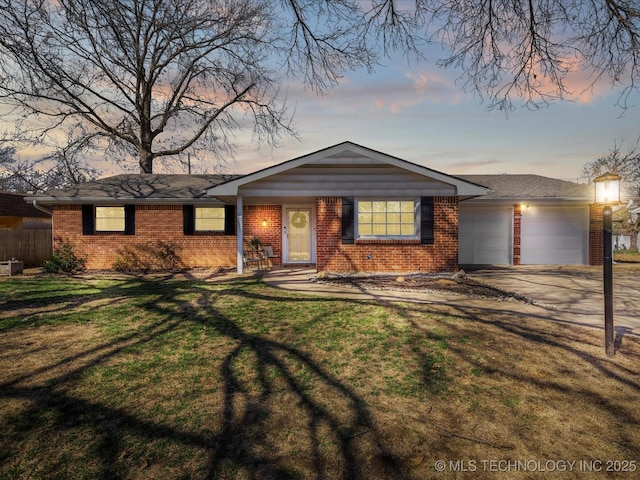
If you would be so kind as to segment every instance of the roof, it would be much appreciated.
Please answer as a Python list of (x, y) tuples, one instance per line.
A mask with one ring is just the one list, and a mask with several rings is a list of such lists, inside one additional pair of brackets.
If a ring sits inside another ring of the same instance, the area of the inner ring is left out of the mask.
[[(107, 204), (140, 203), (210, 203), (219, 201), (212, 197), (222, 198), (237, 195), (238, 188), (296, 168), (314, 163), (327, 164), (342, 162), (365, 167), (365, 161), (389, 165), (454, 186), (459, 196), (468, 198), (477, 197), (478, 202), (492, 201), (519, 202), (531, 199), (555, 201), (563, 200), (592, 202), (593, 186), (530, 174), (470, 175), (450, 175), (348, 142), (340, 144), (257, 171), (248, 175), (123, 174), (84, 183), (69, 188), (52, 190), (45, 193), (26, 196), (27, 201), (35, 200), (42, 204), (88, 204), (103, 203)], [(22, 200), (22, 196), (9, 194), (19, 198), (20, 206), (38, 212), (37, 216), (46, 216)]]
[(209, 202), (216, 201), (206, 196), (206, 189), (236, 176), (230, 175), (224, 175), (202, 174), (198, 175), (178, 174), (122, 174), (80, 184), (68, 188), (52, 190), (45, 193), (33, 195), (27, 198), (46, 204), (77, 203), (162, 203)]
[(453, 176), (374, 150), (362, 146), (351, 142), (343, 142), (333, 146), (283, 162), (249, 174), (235, 178), (209, 189), (208, 194), (214, 197), (230, 197), (238, 195), (240, 189), (244, 186), (300, 167), (312, 165), (339, 166), (351, 165), (356, 166), (389, 165), (455, 188), (456, 196), (468, 198), (487, 194), (487, 188), (459, 177)]
[(592, 185), (572, 182), (531, 174), (501, 174), (497, 175), (457, 175), (465, 180), (483, 185), (491, 190), (482, 200), (497, 200), (501, 199), (518, 200), (534, 199), (551, 200), (580, 200), (593, 201), (594, 193)]
[(51, 218), (51, 216), (33, 206), (24, 200), (27, 195), (7, 192), (0, 192), (0, 216), (23, 217)]

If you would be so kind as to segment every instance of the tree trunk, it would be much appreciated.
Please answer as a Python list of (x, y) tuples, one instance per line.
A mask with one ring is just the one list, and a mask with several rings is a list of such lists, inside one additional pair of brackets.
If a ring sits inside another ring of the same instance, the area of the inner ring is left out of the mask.
[(150, 149), (145, 149), (142, 145), (139, 149), (139, 157), (140, 173), (142, 174), (149, 173), (153, 173), (153, 156)]

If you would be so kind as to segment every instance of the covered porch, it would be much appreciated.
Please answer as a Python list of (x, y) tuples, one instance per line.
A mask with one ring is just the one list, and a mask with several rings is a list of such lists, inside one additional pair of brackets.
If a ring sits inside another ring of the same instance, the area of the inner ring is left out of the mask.
[[(237, 239), (238, 273), (242, 273), (244, 268), (254, 266), (261, 269), (267, 266), (297, 266), (316, 267), (316, 209), (315, 198), (281, 199), (266, 203), (257, 199), (238, 197), (236, 201), (236, 221)], [(251, 244), (254, 239), (259, 241), (259, 248)]]

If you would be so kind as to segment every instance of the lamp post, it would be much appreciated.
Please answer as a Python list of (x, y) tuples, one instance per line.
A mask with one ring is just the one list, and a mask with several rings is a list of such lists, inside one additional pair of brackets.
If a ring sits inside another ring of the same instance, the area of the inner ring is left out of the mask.
[(595, 179), (595, 190), (596, 204), (603, 204), (603, 266), (605, 343), (606, 354), (610, 357), (614, 356), (613, 299), (613, 274), (612, 270), (613, 260), (612, 231), (612, 204), (620, 204), (620, 176), (613, 174), (607, 173)]

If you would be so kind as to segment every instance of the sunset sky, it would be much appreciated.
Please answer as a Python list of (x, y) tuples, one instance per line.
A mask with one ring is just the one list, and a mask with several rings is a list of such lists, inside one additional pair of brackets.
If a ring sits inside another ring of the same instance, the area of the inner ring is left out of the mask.
[[(258, 147), (245, 136), (238, 136), (235, 140), (238, 148), (235, 160), (229, 160), (222, 169), (228, 173), (248, 173), (346, 141), (350, 141), (449, 174), (470, 174), (531, 173), (574, 181), (580, 180), (583, 165), (609, 152), (616, 142), (626, 148), (634, 146), (640, 134), (640, 93), (628, 97), (629, 108), (625, 111), (616, 105), (620, 93), (604, 82), (591, 91), (585, 93), (586, 75), (578, 73), (567, 79), (568, 84), (576, 93), (574, 100), (555, 103), (547, 108), (535, 111), (519, 108), (507, 115), (499, 111), (489, 111), (479, 97), (463, 91), (457, 70), (442, 70), (435, 66), (436, 54), (427, 53), (428, 62), (410, 63), (400, 57), (390, 59), (374, 73), (354, 72), (347, 74), (338, 85), (323, 96), (305, 90), (299, 80), (288, 80), (282, 86), (282, 93), (287, 95), (289, 107), (295, 112), (295, 124), (300, 134), (300, 140), (284, 139), (279, 148)], [(194, 172), (201, 172), (213, 159), (193, 155)], [(106, 162), (99, 162), (105, 176), (121, 173), (121, 169)], [(187, 173), (173, 168), (170, 173)], [(6, 129), (0, 123), (0, 132)]]
[[(629, 99), (629, 110), (623, 111), (617, 104), (619, 93), (604, 83), (591, 92), (578, 95), (572, 102), (559, 102), (545, 109), (534, 111), (520, 108), (506, 116), (503, 112), (487, 110), (486, 105), (456, 84), (458, 72), (439, 69), (432, 63), (409, 64), (400, 59), (370, 75), (358, 72), (347, 75), (338, 86), (321, 97), (305, 91), (297, 84), (290, 84), (287, 90), (289, 101), (296, 111), (296, 124), (301, 134), (300, 141), (285, 141), (281, 147), (272, 151), (266, 147), (258, 151), (252, 144), (242, 144), (231, 170), (241, 173), (247, 173), (348, 140), (449, 174), (489, 173), (532, 173), (575, 181), (580, 177), (584, 164), (608, 152), (616, 141), (626, 147), (634, 146), (640, 134), (640, 95), (636, 94)], [(570, 79), (577, 93), (582, 92), (585, 82), (578, 75)]]

